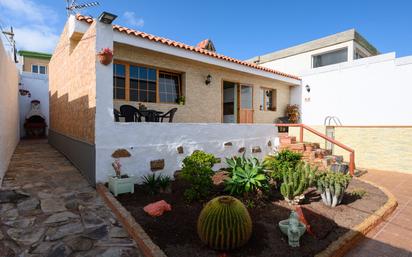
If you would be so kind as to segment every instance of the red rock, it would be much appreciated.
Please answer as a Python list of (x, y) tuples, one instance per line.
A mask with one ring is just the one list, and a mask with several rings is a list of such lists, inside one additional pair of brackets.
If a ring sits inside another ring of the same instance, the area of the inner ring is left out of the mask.
[(155, 217), (161, 216), (166, 211), (171, 211), (171, 205), (166, 202), (167, 201), (161, 200), (147, 205), (143, 208), (145, 212), (149, 214), (150, 216)]

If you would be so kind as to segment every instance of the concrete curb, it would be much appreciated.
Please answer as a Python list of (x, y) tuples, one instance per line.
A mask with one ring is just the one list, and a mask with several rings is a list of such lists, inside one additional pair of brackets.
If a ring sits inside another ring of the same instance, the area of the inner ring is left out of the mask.
[(353, 228), (331, 244), (323, 251), (316, 255), (316, 257), (342, 257), (358, 243), (364, 239), (367, 233), (387, 219), (390, 214), (395, 210), (398, 204), (396, 199), (394, 195), (385, 188), (368, 181), (357, 178), (362, 181), (378, 188), (385, 193), (388, 198), (387, 202), (381, 208), (376, 211), (362, 222)]
[(117, 200), (108, 190), (107, 187), (100, 183), (96, 185), (96, 190), (116, 216), (122, 224), (124, 228), (138, 245), (145, 257), (167, 257), (165, 253), (153, 242), (140, 225), (136, 222), (134, 218)]

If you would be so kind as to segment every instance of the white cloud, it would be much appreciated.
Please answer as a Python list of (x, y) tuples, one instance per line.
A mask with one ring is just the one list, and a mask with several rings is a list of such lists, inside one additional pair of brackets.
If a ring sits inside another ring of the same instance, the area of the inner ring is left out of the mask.
[(125, 12), (124, 12), (123, 16), (126, 22), (130, 25), (138, 27), (143, 27), (144, 25), (144, 21), (143, 19), (136, 16), (135, 12), (127, 11)]
[(2, 19), (4, 26), (14, 26), (15, 39), (18, 50), (28, 50), (46, 52), (53, 52), (59, 37), (58, 33), (56, 33), (56, 23), (58, 18), (57, 13), (48, 6), (36, 3), (32, 0), (0, 0), (0, 16)]

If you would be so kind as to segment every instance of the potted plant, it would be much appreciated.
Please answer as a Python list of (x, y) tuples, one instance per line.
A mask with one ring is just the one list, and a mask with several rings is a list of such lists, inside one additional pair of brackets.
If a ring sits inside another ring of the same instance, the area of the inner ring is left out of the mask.
[(289, 122), (293, 123), (297, 123), (299, 121), (300, 117), (299, 106), (295, 104), (296, 105), (292, 105), (288, 104), (286, 110), (286, 115), (289, 119)]
[(121, 165), (120, 161), (117, 159), (111, 164), (114, 169), (116, 176), (113, 176), (109, 178), (109, 189), (116, 197), (120, 194), (127, 193), (134, 193), (134, 183), (135, 179), (132, 177), (130, 177), (126, 174), (122, 175), (121, 172)]
[(177, 100), (177, 103), (180, 105), (185, 105), (185, 96), (179, 96)]
[(113, 51), (109, 48), (103, 48), (98, 54), (99, 59), (100, 63), (104, 65), (108, 65), (112, 62), (113, 58)]

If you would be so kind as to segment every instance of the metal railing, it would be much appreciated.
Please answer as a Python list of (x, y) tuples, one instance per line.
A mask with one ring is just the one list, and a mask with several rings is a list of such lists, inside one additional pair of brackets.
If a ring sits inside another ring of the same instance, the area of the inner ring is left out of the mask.
[(335, 116), (327, 116), (324, 121), (324, 125), (326, 126), (330, 126), (332, 121), (336, 124), (334, 125), (341, 126), (342, 126), (342, 124), (339, 118)]
[(310, 127), (303, 124), (275, 124), (276, 126), (281, 127), (300, 127), (299, 140), (302, 144), (303, 142), (304, 134), (304, 130), (306, 130), (324, 139), (333, 144), (338, 146), (343, 149), (349, 152), (349, 171), (352, 177), (354, 175), (355, 165), (355, 151), (351, 148), (334, 139), (329, 137), (324, 134), (321, 133)]

